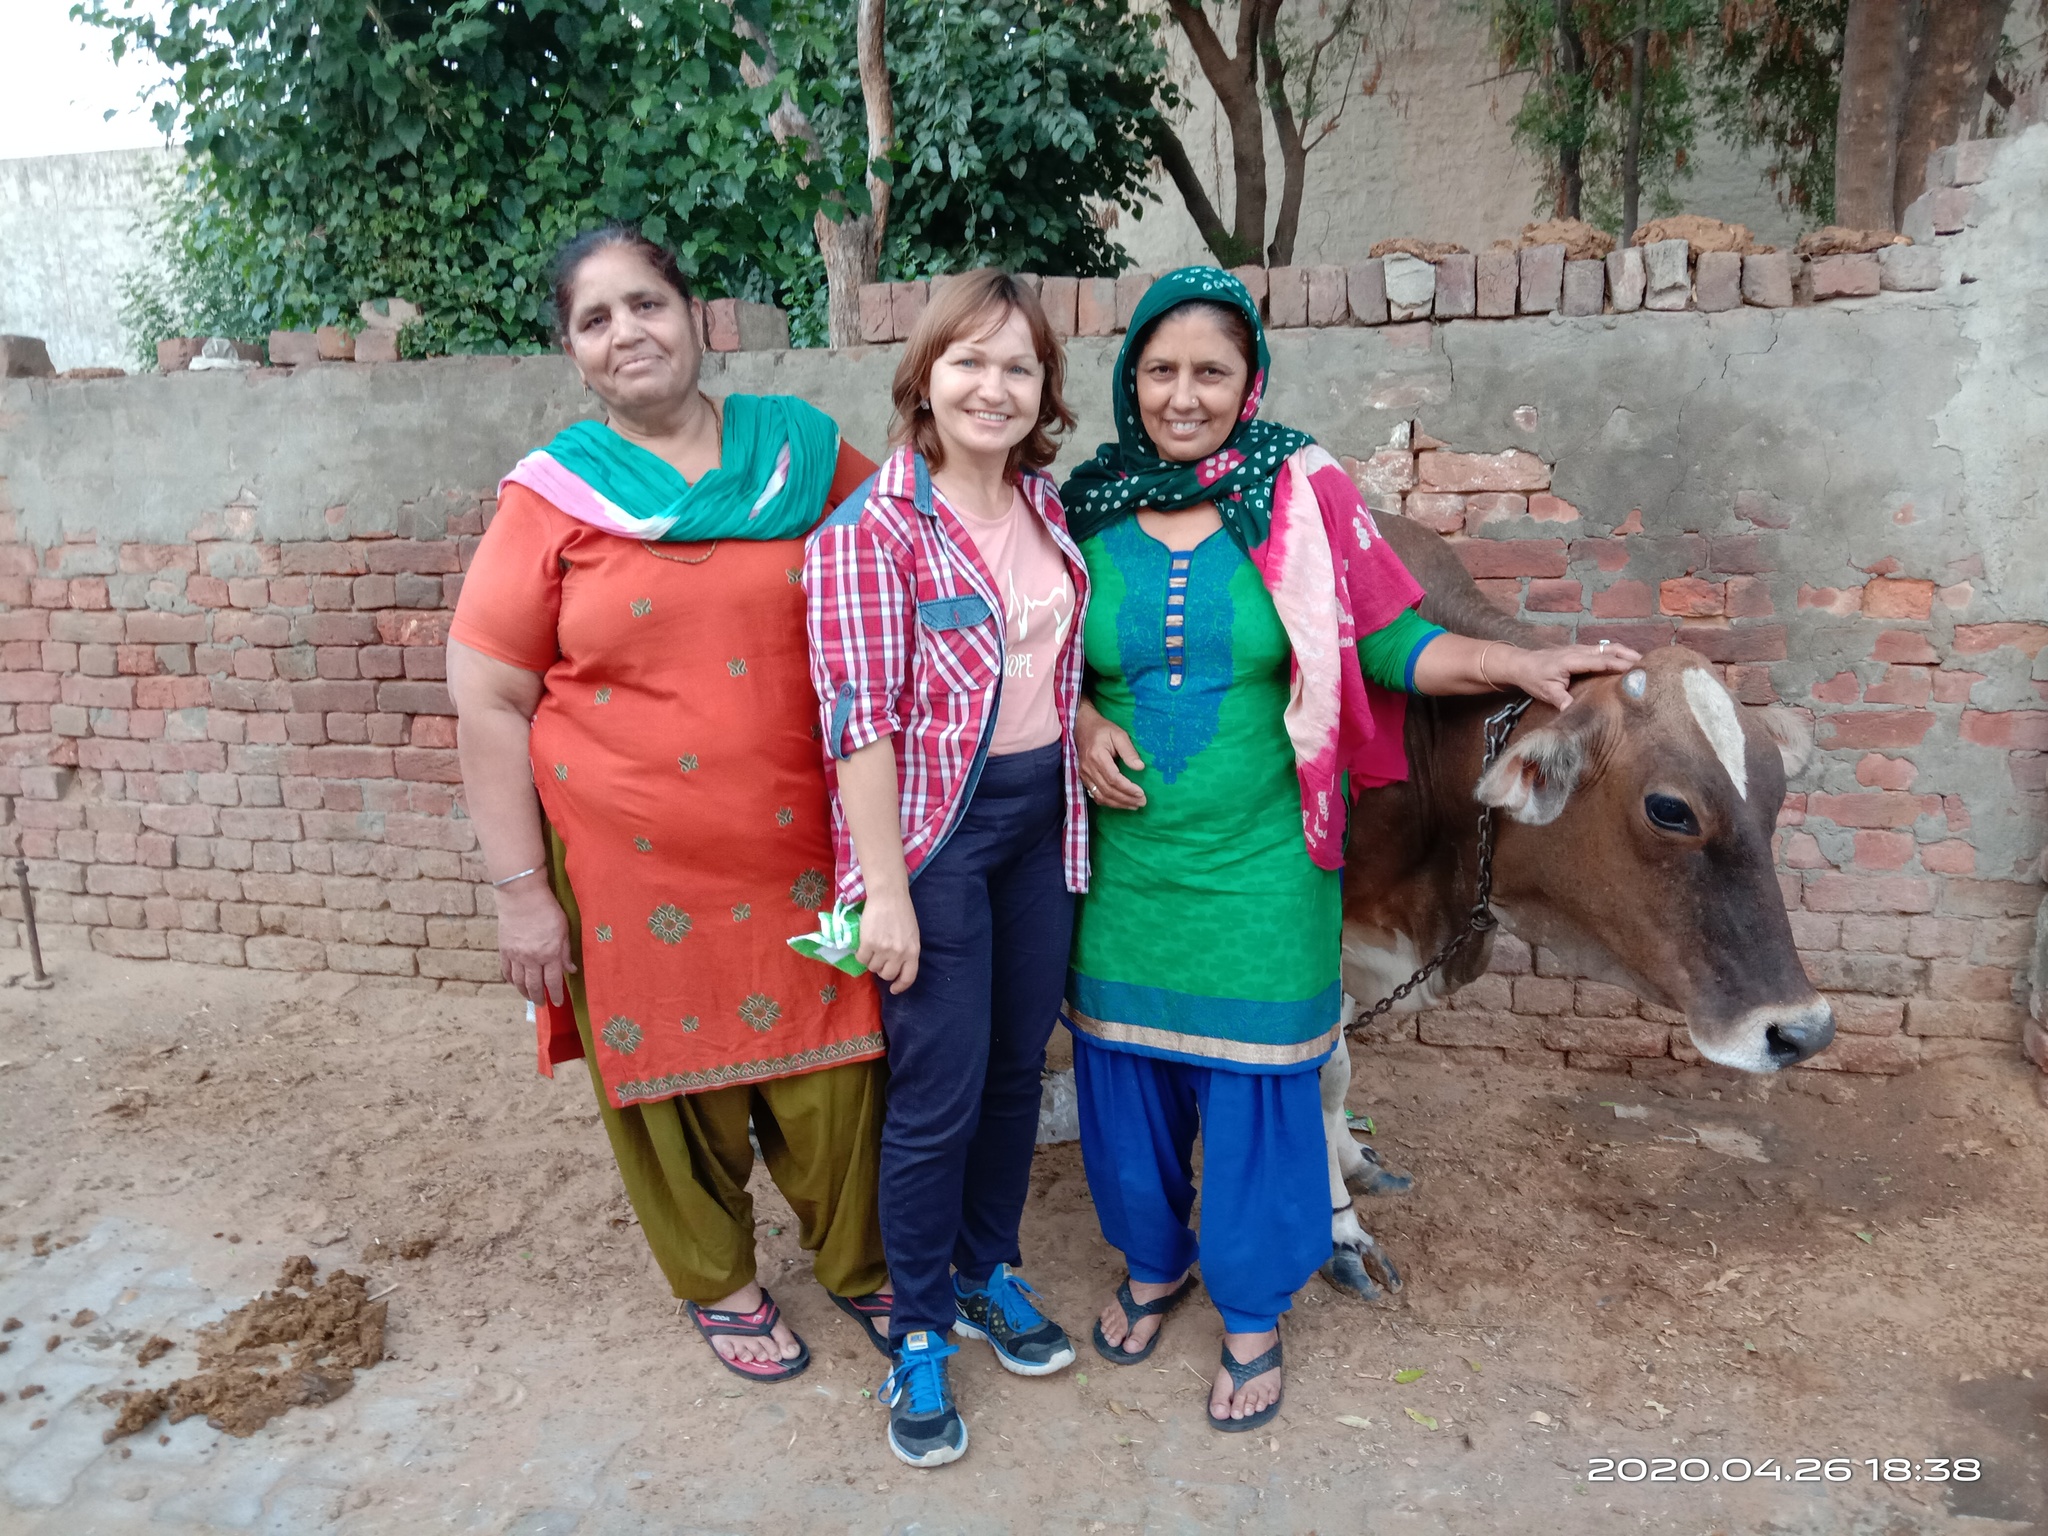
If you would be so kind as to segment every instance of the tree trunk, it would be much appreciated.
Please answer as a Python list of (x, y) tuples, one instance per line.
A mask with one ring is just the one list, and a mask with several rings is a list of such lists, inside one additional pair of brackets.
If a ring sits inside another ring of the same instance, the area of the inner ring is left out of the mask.
[(1268, 105), (1280, 144), (1283, 170), (1283, 189), (1273, 235), (1267, 254), (1268, 266), (1292, 266), (1304, 189), (1307, 152), (1303, 135), (1286, 94), (1286, 73), (1277, 38), (1278, 5), (1264, 8), (1258, 38)]
[(836, 223), (822, 210), (814, 216), (814, 233), (825, 266), (828, 294), (828, 344), (836, 349), (863, 345), (859, 312), (859, 293), (861, 286), (877, 280), (880, 243), (875, 220), (871, 215), (846, 215)]
[[(881, 247), (886, 232), (891, 188), (869, 169), (865, 180), (872, 210), (867, 214), (832, 220), (821, 210), (814, 220), (814, 230), (827, 272), (829, 344), (836, 348), (862, 345), (859, 311), (859, 288), (877, 279)], [(893, 104), (884, 46), (885, 0), (859, 0), (857, 23), (858, 64), (866, 115), (867, 157), (870, 164), (886, 156), (893, 145)]]
[[(1838, 108), (1835, 175), (1835, 223), (1855, 228), (1892, 230), (1894, 190), (1898, 169), (1898, 130), (1900, 107), (1905, 95), (1914, 6), (1913, 0), (1850, 0), (1844, 32)], [(1960, 0), (1942, 0), (1943, 4), (1964, 3)]]
[[(836, 348), (862, 345), (859, 315), (859, 287), (877, 280), (891, 189), (869, 170), (865, 179), (872, 207), (867, 215), (849, 215), (840, 200), (841, 219), (835, 222), (823, 209), (814, 216), (814, 235), (826, 268), (828, 292), (828, 344)], [(860, 0), (857, 22), (857, 56), (866, 113), (868, 161), (882, 158), (893, 145), (893, 105), (884, 49), (885, 0)], [(770, 38), (734, 11), (734, 31), (760, 48), (759, 58), (743, 53), (739, 71), (748, 86), (757, 87), (773, 82), (779, 69)], [(817, 159), (817, 130), (788, 92), (767, 120), (778, 144), (792, 135), (806, 141), (808, 159)]]
[(1558, 70), (1568, 96), (1570, 129), (1559, 149), (1559, 186), (1555, 212), (1559, 218), (1576, 219), (1581, 218), (1583, 185), (1582, 160), (1585, 129), (1582, 116), (1580, 79), (1586, 71), (1586, 58), (1581, 36), (1572, 15), (1570, 0), (1556, 0), (1556, 19), (1559, 39)]
[(1265, 243), (1267, 190), (1262, 107), (1257, 89), (1259, 27), (1266, 11), (1277, 11), (1281, 0), (1240, 0), (1235, 54), (1226, 52), (1199, 3), (1194, 0), (1167, 0), (1167, 11), (1186, 36), (1207, 81), (1214, 92), (1231, 134), (1234, 193), (1231, 237), (1244, 262), (1256, 261)]
[(1627, 138), (1623, 166), (1623, 213), (1620, 243), (1623, 247), (1630, 245), (1639, 222), (1640, 202), (1640, 164), (1645, 105), (1645, 80), (1648, 64), (1648, 27), (1640, 24), (1633, 35), (1630, 68), (1630, 101)]
[(1179, 191), (1205, 243), (1220, 263), (1227, 267), (1244, 265), (1257, 259), (1256, 251), (1246, 254), (1237, 243), (1236, 238), (1217, 213), (1183, 145), (1171, 128), (1162, 122), (1156, 132), (1154, 147), (1163, 166)]
[(1920, 39), (1914, 54), (1899, 127), (1892, 204), (1896, 217), (1924, 190), (1926, 161), (1932, 152), (1969, 134), (1986, 93), (2010, 0), (1943, 0), (1929, 6)]

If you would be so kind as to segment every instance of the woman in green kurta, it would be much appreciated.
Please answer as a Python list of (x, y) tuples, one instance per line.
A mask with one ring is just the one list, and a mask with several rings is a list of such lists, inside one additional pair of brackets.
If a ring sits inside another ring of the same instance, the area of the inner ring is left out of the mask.
[[(1527, 651), (1446, 634), (1413, 612), (1423, 593), (1379, 534), (1348, 475), (1306, 435), (1256, 419), (1270, 361), (1255, 303), (1237, 280), (1213, 268), (1185, 268), (1154, 284), (1131, 322), (1113, 384), (1118, 433), (1062, 490), (1094, 590), (1085, 630), (1089, 693), (1077, 733), (1093, 816), (1093, 879), (1079, 917), (1065, 1016), (1073, 1032), (1084, 1160), (1105, 1237), (1125, 1254), (1131, 1272), (1095, 1329), (1097, 1352), (1120, 1364), (1149, 1357), (1164, 1313), (1188, 1293), (1196, 1259), (1227, 1331), (1208, 1411), (1216, 1428), (1243, 1431), (1270, 1420), (1282, 1397), (1278, 1316), (1330, 1251), (1326, 1164), (1317, 1070), (1341, 1039), (1340, 877), (1346, 794), (1405, 776), (1401, 693), (1480, 693), (1511, 685), (1563, 708), (1574, 672), (1619, 670), (1635, 660), (1625, 648)], [(1202, 1235), (1190, 1231), (1193, 1138), (1205, 1142)]]
[[(1093, 888), (1078, 926), (1069, 992), (1074, 1025), (1092, 1040), (1194, 1061), (1227, 1061), (1274, 1072), (1317, 1066), (1329, 1051), (1341, 1004), (1338, 949), (1329, 941), (1340, 920), (1338, 872), (1315, 867), (1304, 845), (1294, 755), (1284, 724), (1292, 648), (1256, 565), (1219, 527), (1188, 552), (1171, 550), (1133, 518), (1115, 523), (1082, 544), (1096, 592), (1084, 633), (1092, 706), (1137, 743), (1146, 763), (1131, 779), (1146, 798), (1143, 814), (1096, 813), (1092, 827)], [(1437, 631), (1403, 608), (1399, 628), (1409, 650)], [(1167, 621), (1179, 606), (1182, 656), (1177, 669), (1167, 652)]]

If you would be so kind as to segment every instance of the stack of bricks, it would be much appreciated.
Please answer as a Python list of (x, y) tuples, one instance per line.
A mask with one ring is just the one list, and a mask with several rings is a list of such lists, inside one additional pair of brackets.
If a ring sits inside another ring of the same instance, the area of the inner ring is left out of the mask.
[[(399, 359), (399, 335), (404, 324), (419, 317), (419, 310), (398, 300), (368, 301), (361, 307), (366, 324), (356, 332), (340, 325), (325, 325), (313, 330), (272, 330), (263, 349), (240, 343), (236, 349), (247, 363), (287, 369), (342, 363), (387, 363)], [(788, 313), (772, 306), (729, 298), (706, 300), (704, 344), (713, 353), (788, 349), (790, 340)], [(165, 340), (157, 344), (158, 372), (189, 371), (207, 338), (187, 337)], [(396, 314), (373, 305), (403, 306)]]
[(443, 682), (446, 629), (467, 561), (491, 507), (470, 497), (423, 536), (280, 543), (253, 542), (235, 508), (181, 544), (63, 544), (41, 552), (19, 541), (15, 514), (0, 509), (0, 816), (0, 853), (29, 859), (41, 918), (61, 944), (68, 928), (105, 953), (284, 970), (324, 969), (475, 983), (498, 979), (494, 921), (473, 830), (460, 811), (453, 711)]
[[(1747, 307), (1770, 308), (1938, 289), (1943, 278), (1937, 237), (1959, 232), (1969, 217), (1975, 195), (1962, 184), (1930, 192), (1909, 210), (1907, 229), (1915, 241), (1874, 251), (1806, 257), (1789, 252), (1692, 251), (1687, 241), (1674, 239), (1613, 251), (1603, 259), (1570, 259), (1563, 244), (1447, 254), (1433, 261), (1400, 252), (1347, 265), (1236, 268), (1271, 326), (1281, 330), (1537, 316), (1589, 317), (1650, 311), (1724, 312)], [(1156, 274), (1133, 270), (1116, 277), (1020, 276), (1039, 297), (1054, 332), (1064, 338), (1120, 335)], [(935, 279), (863, 285), (860, 294), (862, 341), (875, 344), (905, 341), (928, 302)], [(1929, 174), (1982, 179), (2000, 141), (1984, 139), (1949, 148), (1936, 155)]]
[[(1836, 1007), (1837, 1042), (1812, 1065), (1836, 1071), (1897, 1072), (1949, 1051), (2009, 1048), (2026, 1017), (2014, 1000), (2015, 974), (2026, 967), (2041, 890), (1983, 867), (1961, 790), (2000, 770), (2025, 815), (2048, 811), (2048, 709), (1978, 706), (1973, 698), (2048, 700), (2048, 684), (2032, 681), (2048, 623), (1963, 621), (1983, 561), (1966, 553), (1938, 573), (1905, 572), (1890, 557), (1871, 563), (1856, 587), (1815, 589), (1785, 574), (1779, 560), (1790, 516), (1767, 497), (1738, 497), (1726, 531), (1646, 534), (1639, 509), (1603, 529), (1551, 492), (1551, 466), (1527, 451), (1452, 453), (1417, 427), (1404, 427), (1391, 448), (1344, 464), (1376, 511), (1407, 516), (1445, 535), (1486, 594), (1508, 614), (1591, 641), (1606, 637), (1641, 649), (1675, 643), (1696, 649), (1744, 704), (1792, 706), (1813, 721), (1819, 754), (1835, 766), (1806, 775), (1845, 788), (1788, 795), (1776, 833), (1780, 882), (1807, 974)], [(1501, 935), (1490, 973), (1456, 995), (1447, 1010), (1390, 1020), (1381, 1038), (1652, 1075), (1699, 1062), (1679, 1016), (1610, 985), (1568, 978), (1547, 955)], [(1862, 661), (1781, 699), (1777, 679), (1791, 675), (1785, 605), (1809, 624), (1844, 632)]]
[(1929, 156), (1924, 193), (1907, 207), (1901, 221), (1901, 229), (1916, 245), (1928, 246), (1940, 238), (1959, 234), (1977, 222), (1980, 201), (1974, 188), (1986, 180), (2005, 139), (1977, 139), (1939, 148)]

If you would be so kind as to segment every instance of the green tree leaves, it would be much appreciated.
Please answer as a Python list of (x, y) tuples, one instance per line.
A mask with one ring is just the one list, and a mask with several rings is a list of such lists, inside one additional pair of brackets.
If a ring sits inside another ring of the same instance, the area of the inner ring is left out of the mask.
[(1696, 60), (1703, 42), (1718, 29), (1719, 0), (1484, 0), (1505, 72), (1528, 72), (1535, 77), (1513, 122), (1516, 139), (1539, 156), (1550, 172), (1539, 212), (1576, 215), (1612, 230), (1621, 224), (1622, 164), (1631, 108), (1632, 41), (1638, 27), (1647, 28), (1640, 170), (1646, 213), (1654, 216), (1677, 211), (1675, 184), (1686, 177), (1700, 114), (1695, 92)]
[[(1129, 264), (1107, 231), (1125, 212), (1137, 217), (1151, 198), (1148, 170), (1161, 107), (1176, 103), (1154, 18), (1127, 0), (997, 0), (965, 5), (947, 0), (890, 0), (887, 43), (897, 141), (895, 154), (875, 170), (893, 189), (880, 276), (902, 280), (987, 264), (1057, 274), (1109, 275)], [(849, 6), (776, 7), (782, 23), (776, 46), (784, 71), (825, 76), (812, 117), (820, 155), (855, 213), (866, 211), (860, 185), (864, 130)], [(802, 339), (824, 334), (823, 265), (811, 287), (792, 304), (793, 331)], [(791, 37), (795, 20), (809, 22), (807, 34)]]
[[(114, 48), (149, 51), (171, 76), (159, 124), (185, 127), (194, 169), (171, 205), (156, 303), (133, 306), (138, 325), (199, 325), (240, 335), (351, 320), (361, 300), (397, 293), (426, 311), (404, 337), (408, 352), (531, 350), (548, 344), (547, 260), (565, 238), (610, 218), (633, 221), (672, 245), (706, 291), (786, 304), (802, 322), (824, 287), (810, 219), (828, 195), (865, 206), (859, 96), (847, 7), (811, 0), (291, 0), (175, 0), (160, 14), (144, 0), (82, 0), (73, 13), (110, 30)], [(1123, 262), (1095, 215), (1106, 204), (1139, 209), (1162, 54), (1128, 0), (993, 0), (980, 6), (906, 0), (890, 8), (890, 46), (902, 150), (891, 167), (897, 199), (884, 271), (901, 276), (989, 261), (1059, 272), (1110, 272)], [(750, 67), (735, 15), (776, 39), (782, 67), (771, 80)], [(814, 142), (771, 126), (786, 97), (819, 128)]]
[(547, 338), (546, 260), (564, 237), (611, 217), (644, 222), (671, 241), (708, 290), (769, 299), (803, 273), (815, 192), (798, 183), (798, 157), (765, 130), (770, 93), (744, 83), (729, 10), (718, 4), (577, 0), (179, 0), (160, 25), (131, 0), (85, 0), (79, 13), (154, 54), (171, 72), (174, 97), (163, 120), (183, 119), (195, 168), (185, 217), (211, 226), (210, 242), (230, 249), (257, 329), (346, 320), (362, 299), (397, 292), (417, 301), (427, 315), (407, 336), (409, 349), (439, 351), (529, 350)]
[(1816, 224), (1834, 223), (1834, 177), (1836, 124), (1847, 0), (1749, 0), (1726, 18), (1719, 48), (1708, 61), (1705, 79), (1718, 122), (1736, 143), (1767, 152), (1766, 174), (1786, 206), (1810, 215)]
[(1557, 199), (1563, 172), (1576, 154), (1582, 179), (1584, 216), (1593, 223), (1618, 228), (1620, 164), (1627, 133), (1631, 44), (1636, 27), (1649, 29), (1648, 67), (1644, 82), (1642, 173), (1647, 213), (1676, 212), (1675, 186), (1688, 174), (1687, 163), (1702, 119), (1709, 118), (1733, 143), (1766, 152), (1764, 172), (1785, 206), (1823, 223), (1832, 220), (1836, 116), (1847, 0), (1470, 0), (1491, 22), (1504, 73), (1530, 73), (1534, 81), (1514, 121), (1516, 137), (1552, 169), (1543, 212)]

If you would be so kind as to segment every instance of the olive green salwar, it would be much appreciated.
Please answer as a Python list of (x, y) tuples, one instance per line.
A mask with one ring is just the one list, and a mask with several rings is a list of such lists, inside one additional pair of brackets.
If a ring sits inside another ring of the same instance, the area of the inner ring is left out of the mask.
[(572, 956), (578, 968), (566, 982), (604, 1124), (626, 1192), (644, 1235), (675, 1296), (705, 1305), (726, 1297), (756, 1279), (753, 1200), (746, 1188), (754, 1163), (750, 1124), (773, 1179), (797, 1215), (799, 1245), (813, 1254), (813, 1273), (829, 1293), (864, 1296), (887, 1283), (877, 1207), (879, 1143), (887, 1065), (881, 1059), (854, 1062), (773, 1079), (707, 1090), (620, 1108), (613, 1105), (598, 1069), (582, 973), (580, 913), (567, 877), (564, 845), (550, 830), (553, 884), (568, 921)]

